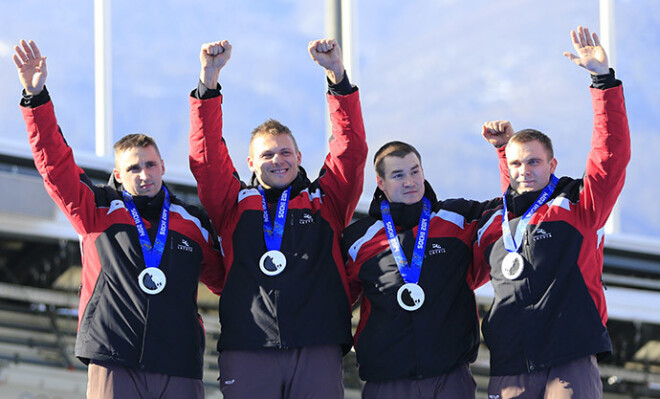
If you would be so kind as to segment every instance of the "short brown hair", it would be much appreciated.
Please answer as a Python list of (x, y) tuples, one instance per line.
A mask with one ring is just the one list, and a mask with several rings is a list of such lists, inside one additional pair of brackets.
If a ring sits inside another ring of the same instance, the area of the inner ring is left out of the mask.
[(158, 154), (159, 158), (161, 156), (157, 145), (153, 137), (149, 136), (145, 134), (128, 134), (116, 142), (113, 147), (114, 148), (115, 156), (119, 153), (127, 150), (131, 148), (138, 147), (145, 148), (143, 147), (153, 146)]
[(421, 156), (417, 150), (412, 145), (399, 141), (392, 141), (381, 146), (374, 156), (374, 163), (375, 169), (379, 177), (383, 178), (385, 173), (384, 168), (383, 161), (385, 157), (392, 156), (399, 158), (403, 158), (409, 154), (412, 153), (416, 155), (421, 165)]
[(263, 135), (283, 135), (281, 134), (289, 135), (293, 141), (296, 152), (300, 152), (297, 143), (293, 134), (289, 128), (278, 121), (274, 119), (269, 119), (263, 123), (255, 128), (251, 133), (250, 146), (256, 137)]
[(545, 134), (540, 131), (533, 129), (524, 129), (515, 133), (510, 139), (508, 143), (526, 143), (532, 141), (537, 141), (541, 143), (546, 150), (549, 156), (549, 160), (552, 160), (554, 158), (554, 154), (552, 142), (550, 138)]

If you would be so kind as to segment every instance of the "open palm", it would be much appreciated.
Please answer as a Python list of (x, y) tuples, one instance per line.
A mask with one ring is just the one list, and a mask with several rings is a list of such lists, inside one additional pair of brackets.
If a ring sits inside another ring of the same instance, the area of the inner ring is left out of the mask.
[(564, 55), (578, 65), (588, 70), (593, 74), (598, 75), (609, 73), (609, 68), (607, 55), (598, 38), (597, 33), (590, 34), (588, 28), (582, 28), (580, 25), (576, 31), (571, 31), (572, 41), (577, 55), (565, 51)]
[(43, 89), (47, 76), (46, 61), (45, 57), (42, 57), (36, 44), (33, 41), (27, 42), (21, 39), (20, 44), (14, 47), (15, 53), (13, 56), (13, 61), (17, 67), (20, 81), (27, 93), (34, 95), (40, 93)]

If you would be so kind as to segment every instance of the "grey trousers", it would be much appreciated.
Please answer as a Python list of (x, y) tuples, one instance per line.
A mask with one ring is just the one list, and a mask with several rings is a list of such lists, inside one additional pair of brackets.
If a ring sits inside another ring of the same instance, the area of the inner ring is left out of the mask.
[(220, 354), (218, 362), (220, 371), (220, 386), (224, 399), (252, 399), (256, 398), (273, 399), (344, 399), (343, 382), (342, 353), (340, 345), (327, 345), (288, 349), (240, 350), (223, 350)]
[(202, 380), (146, 372), (135, 369), (126, 368), (106, 363), (96, 362), (90, 362), (88, 369), (87, 399), (203, 399), (205, 395)]
[(595, 356), (588, 356), (560, 365), (530, 373), (508, 376), (491, 376), (488, 389), (489, 398), (500, 399), (602, 399), (602, 383)]
[(362, 394), (362, 399), (470, 399), (474, 399), (476, 394), (476, 384), (467, 363), (456, 368), (449, 373), (434, 377), (419, 380), (403, 379), (379, 382), (367, 382), (364, 387)]

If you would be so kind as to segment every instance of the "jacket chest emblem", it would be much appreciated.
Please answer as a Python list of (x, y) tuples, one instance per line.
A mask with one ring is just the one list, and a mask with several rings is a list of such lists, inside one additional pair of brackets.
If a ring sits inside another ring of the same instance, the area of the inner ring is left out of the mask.
[(299, 220), (299, 224), (304, 225), (309, 224), (313, 224), (314, 222), (313, 215), (306, 213), (305, 212)]
[(189, 252), (193, 252), (193, 248), (189, 245), (188, 241), (184, 239), (183, 239), (180, 241), (182, 242), (177, 245), (177, 249)]
[(428, 252), (428, 255), (431, 256), (435, 255), (442, 254), (446, 253), (446, 249), (439, 244), (435, 243), (434, 242), (431, 246), (431, 248)]
[(551, 232), (548, 232), (542, 228), (538, 228), (534, 233), (533, 238), (532, 236), (533, 241), (538, 241), (552, 238), (552, 236)]

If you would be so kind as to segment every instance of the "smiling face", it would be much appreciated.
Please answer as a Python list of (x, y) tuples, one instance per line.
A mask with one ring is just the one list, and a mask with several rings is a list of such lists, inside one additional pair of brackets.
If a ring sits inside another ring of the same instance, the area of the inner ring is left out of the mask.
[(506, 148), (506, 154), (510, 178), (510, 182), (511, 188), (520, 194), (527, 192), (537, 191), (543, 189), (549, 182), (551, 174), (553, 174), (557, 165), (557, 160), (553, 158), (541, 142), (537, 140), (522, 142), (509, 142)]
[(301, 154), (298, 150), (293, 137), (289, 134), (271, 134), (267, 133), (255, 136), (250, 143), (250, 152), (247, 160), (249, 169), (255, 173), (257, 179), (261, 186), (267, 189), (272, 188), (284, 188), (290, 185), (294, 181), (298, 174), (298, 168), (301, 163)]
[(408, 153), (403, 158), (396, 156), (385, 156), (382, 160), (382, 175), (377, 175), (377, 183), (379, 188), (390, 202), (409, 204), (413, 204), (420, 201), (424, 195), (424, 175), (420, 160), (414, 153)]
[(113, 174), (116, 180), (123, 185), (124, 189), (133, 196), (138, 195), (150, 197), (157, 195), (162, 186), (162, 177), (165, 171), (164, 162), (161, 158), (156, 148), (152, 145), (148, 145), (144, 147), (137, 146), (128, 148), (115, 153), (115, 167)]

